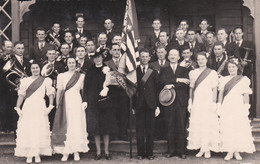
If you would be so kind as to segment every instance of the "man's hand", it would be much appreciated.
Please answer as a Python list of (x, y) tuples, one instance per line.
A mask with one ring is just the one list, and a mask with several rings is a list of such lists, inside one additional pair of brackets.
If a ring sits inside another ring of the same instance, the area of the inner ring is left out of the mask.
[(248, 63), (246, 61), (242, 60), (241, 63), (241, 64), (244, 68)]
[(172, 84), (167, 84), (169, 85), (165, 85), (164, 88), (165, 89), (170, 89), (174, 88), (174, 85)]
[(49, 114), (54, 107), (53, 105), (49, 105), (49, 107), (48, 107), (44, 110), (44, 114), (47, 115)]
[(186, 83), (184, 84), (189, 84), (190, 82), (190, 80), (185, 78), (178, 78), (177, 77), (176, 82)]
[(88, 105), (87, 102), (83, 102), (82, 105), (82, 111), (86, 111), (84, 110), (86, 109)]
[(132, 111), (133, 115), (135, 115), (135, 110), (133, 108)]
[(160, 114), (160, 110), (158, 106), (155, 111), (155, 117), (156, 117)]

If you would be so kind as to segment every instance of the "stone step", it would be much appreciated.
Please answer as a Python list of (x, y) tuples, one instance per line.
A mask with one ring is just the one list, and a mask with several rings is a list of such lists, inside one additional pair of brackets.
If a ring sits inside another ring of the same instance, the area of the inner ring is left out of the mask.
[(252, 130), (252, 134), (254, 138), (256, 137), (260, 137), (260, 127), (253, 127)]
[(258, 118), (254, 118), (251, 122), (251, 126), (256, 127), (260, 127), (260, 119)]

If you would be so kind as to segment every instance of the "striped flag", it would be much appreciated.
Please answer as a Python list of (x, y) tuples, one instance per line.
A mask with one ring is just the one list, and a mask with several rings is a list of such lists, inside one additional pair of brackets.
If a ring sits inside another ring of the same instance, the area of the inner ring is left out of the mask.
[(140, 64), (139, 60), (138, 43), (140, 39), (138, 26), (136, 10), (134, 0), (127, 0), (125, 13), (123, 25), (122, 39), (122, 43), (121, 47), (123, 51), (123, 52), (119, 65), (118, 71), (121, 73), (125, 74), (127, 78), (128, 79), (132, 82), (135, 83), (137, 82), (136, 71), (137, 66)]

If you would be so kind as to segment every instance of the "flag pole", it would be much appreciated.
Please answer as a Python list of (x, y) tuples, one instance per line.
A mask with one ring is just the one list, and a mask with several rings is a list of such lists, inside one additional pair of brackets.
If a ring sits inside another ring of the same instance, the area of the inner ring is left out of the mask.
[(130, 159), (132, 159), (132, 120), (133, 116), (132, 109), (132, 96), (128, 97), (130, 98), (130, 102), (129, 107), (130, 111), (129, 109), (130, 113), (130, 117), (129, 126), (130, 130), (129, 134), (130, 138)]

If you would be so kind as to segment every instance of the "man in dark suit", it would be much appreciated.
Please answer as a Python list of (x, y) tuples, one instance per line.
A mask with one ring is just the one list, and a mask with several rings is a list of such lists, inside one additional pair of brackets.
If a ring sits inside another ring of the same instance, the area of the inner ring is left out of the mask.
[(46, 42), (48, 42), (50, 44), (55, 46), (57, 51), (60, 47), (62, 42), (63, 43), (64, 42), (63, 31), (62, 31), (59, 23), (58, 22), (54, 22), (56, 23), (53, 23), (53, 25), (50, 30), (47, 31), (47, 37), (45, 38)]
[[(11, 59), (14, 63), (13, 67), (15, 67), (25, 74), (25, 75), (29, 76), (31, 75), (30, 70), (30, 65), (29, 60), (24, 57), (24, 44), (20, 41), (18, 41), (14, 43), (14, 52)], [(18, 86), (8, 85), (9, 86), (10, 100), (11, 98), (10, 103), (7, 109), (12, 111), (12, 118), (8, 118), (12, 120), (12, 130), (14, 130), (16, 136), (17, 123), (18, 119), (18, 115), (14, 108), (16, 104), (18, 96), (17, 94)]]
[[(253, 72), (253, 64), (255, 61), (254, 44), (252, 42), (244, 40), (243, 37), (243, 31), (241, 27), (238, 27), (234, 29), (235, 41), (235, 42), (239, 47), (240, 56), (242, 61), (241, 62), (244, 68), (243, 73), (243, 75), (247, 76), (250, 80)], [(245, 56), (247, 51), (248, 51), (248, 55), (246, 56)]]
[[(167, 62), (166, 58), (167, 52), (165, 46), (161, 45), (160, 45), (156, 48), (156, 52), (158, 59), (158, 60), (153, 62), (149, 64), (151, 68), (155, 70), (160, 74), (161, 69), (170, 65), (168, 60)], [(168, 129), (164, 126), (166, 125), (164, 121), (164, 112), (161, 105), (159, 105), (160, 111), (161, 111), (159, 115), (155, 119), (155, 129), (154, 136), (156, 140), (161, 140), (166, 138), (167, 130)], [(163, 88), (159, 88), (160, 91)]]
[(196, 41), (195, 34), (195, 30), (193, 29), (189, 29), (187, 32), (187, 37), (190, 49), (191, 53), (192, 51), (192, 57), (191, 55), (192, 60), (196, 61), (196, 57), (197, 59), (196, 55), (197, 53), (202, 51), (206, 51), (206, 49), (203, 43), (200, 43)]
[(69, 54), (73, 56), (74, 58), (75, 56), (75, 48), (79, 46), (79, 43), (75, 41), (74, 40), (74, 36), (73, 38), (72, 32), (68, 31), (65, 31), (64, 36), (65, 44), (66, 42), (69, 46)]
[(209, 24), (207, 20), (206, 19), (202, 19), (200, 25), (199, 23), (200, 31), (196, 34), (197, 40), (197, 41), (204, 44), (205, 46), (207, 42), (206, 35), (209, 31), (208, 30)]
[(8, 104), (10, 104), (10, 94), (8, 89), (8, 85), (5, 79), (5, 75), (2, 71), (2, 70), (5, 65), (7, 61), (9, 61), (12, 56), (13, 48), (13, 44), (12, 42), (8, 40), (4, 40), (2, 45), (2, 49), (0, 49), (0, 90), (0, 131), (7, 132), (9, 132), (13, 130), (11, 124), (11, 120), (8, 118), (11, 118), (12, 112), (13, 111), (8, 108)]
[(209, 58), (208, 63), (207, 62), (208, 67), (216, 71), (217, 71), (218, 75), (221, 76), (225, 76), (229, 75), (229, 73), (227, 69), (226, 65), (228, 58), (228, 56), (226, 54), (224, 44), (220, 42), (216, 42), (213, 47), (213, 53), (212, 58)]
[(46, 36), (47, 36), (44, 28), (40, 27), (38, 27), (36, 31), (37, 42), (34, 45), (31, 50), (31, 52), (29, 58), (30, 60), (34, 60), (41, 63), (41, 64), (45, 61), (47, 60), (46, 54), (47, 50), (52, 49), (56, 48), (55, 47), (54, 45), (51, 45), (45, 41)]
[(76, 57), (78, 66), (77, 66), (81, 73), (86, 74), (87, 70), (91, 67), (92, 63), (88, 62), (90, 61), (86, 59), (86, 51), (85, 47), (81, 46), (77, 47), (75, 51), (76, 51)]
[(91, 56), (93, 56), (95, 54), (95, 50), (96, 50), (95, 44), (93, 40), (88, 40), (86, 44), (86, 60), (90, 65), (94, 64), (92, 59)]
[(96, 49), (98, 50), (96, 51), (105, 50), (106, 50), (107, 53), (103, 54), (104, 56), (104, 61), (107, 61), (111, 59), (112, 57), (110, 53), (109, 52), (109, 47), (107, 43), (108, 37), (107, 39), (107, 34), (103, 32), (101, 32), (98, 36), (98, 44)]
[(186, 68), (178, 65), (178, 60), (180, 59), (179, 50), (175, 49), (170, 50), (168, 58), (170, 62), (170, 66), (161, 69), (160, 78), (159, 77), (160, 85), (167, 89), (174, 88), (176, 93), (176, 97), (173, 103), (168, 106), (164, 106), (165, 113), (168, 130), (168, 153), (165, 157), (169, 158), (176, 155), (183, 159), (187, 158), (186, 157), (186, 134), (185, 136), (186, 128), (186, 119), (187, 110), (189, 95), (189, 79), (188, 74), (189, 70)]
[(82, 35), (84, 35), (88, 38), (86, 39), (92, 39), (92, 36), (90, 32), (86, 30), (84, 30), (85, 19), (84, 18), (82, 15), (80, 15), (76, 17), (76, 26), (77, 26), (75, 30), (72, 31), (73, 37), (78, 44), (79, 44), (79, 40)]
[(172, 40), (171, 41), (169, 48), (170, 49), (175, 49), (179, 50), (180, 46), (183, 45), (187, 45), (189, 46), (188, 42), (185, 41), (185, 33), (183, 29), (182, 28), (178, 28), (177, 30), (176, 28), (176, 34), (175, 32), (176, 39)]
[(153, 26), (153, 31), (149, 33), (151, 34), (147, 35), (145, 42), (144, 47), (145, 48), (151, 51), (150, 52), (150, 53), (154, 53), (155, 55), (155, 52), (154, 52), (156, 48), (156, 42), (160, 41), (159, 40), (159, 34), (161, 30), (160, 31), (161, 25), (161, 23), (159, 19), (154, 19), (153, 21), (152, 28)]
[(106, 19), (104, 22), (105, 31), (104, 31), (107, 35), (107, 42), (108, 46), (111, 46), (112, 42), (112, 39), (115, 34), (115, 30), (114, 29), (113, 30), (114, 24), (111, 19)]
[(229, 58), (232, 57), (240, 58), (239, 49), (238, 45), (236, 43), (232, 42), (228, 42), (227, 39), (228, 35), (226, 29), (222, 28), (220, 29), (219, 29), (217, 33), (217, 37), (218, 41), (223, 43), (224, 44), (226, 53)]
[(190, 57), (192, 57), (192, 53), (190, 49), (190, 47), (183, 45), (179, 47), (181, 48), (180, 49), (179, 51), (183, 59), (180, 63), (179, 61), (179, 64), (180, 66), (188, 68), (189, 70), (193, 70), (198, 67), (198, 64)]
[[(127, 132), (129, 104), (129, 99), (126, 93), (125, 92), (119, 85), (115, 80), (114, 82), (110, 88), (112, 101), (116, 108), (116, 112), (117, 124), (119, 128), (119, 132), (118, 136), (120, 140), (127, 140)], [(119, 62), (120, 58), (120, 53), (121, 49), (119, 45), (114, 43), (114, 44), (111, 45), (110, 54), (112, 55), (112, 59), (109, 60), (104, 63), (109, 67), (111, 71), (118, 71)]]
[(149, 49), (142, 49), (140, 52), (140, 61), (141, 65), (137, 67), (137, 90), (134, 103), (134, 107), (136, 116), (136, 125), (137, 147), (137, 158), (141, 160), (146, 157), (150, 160), (154, 160), (153, 151), (153, 141), (154, 123), (155, 115), (159, 115), (158, 100), (158, 72), (150, 68), (148, 64), (150, 59)]

